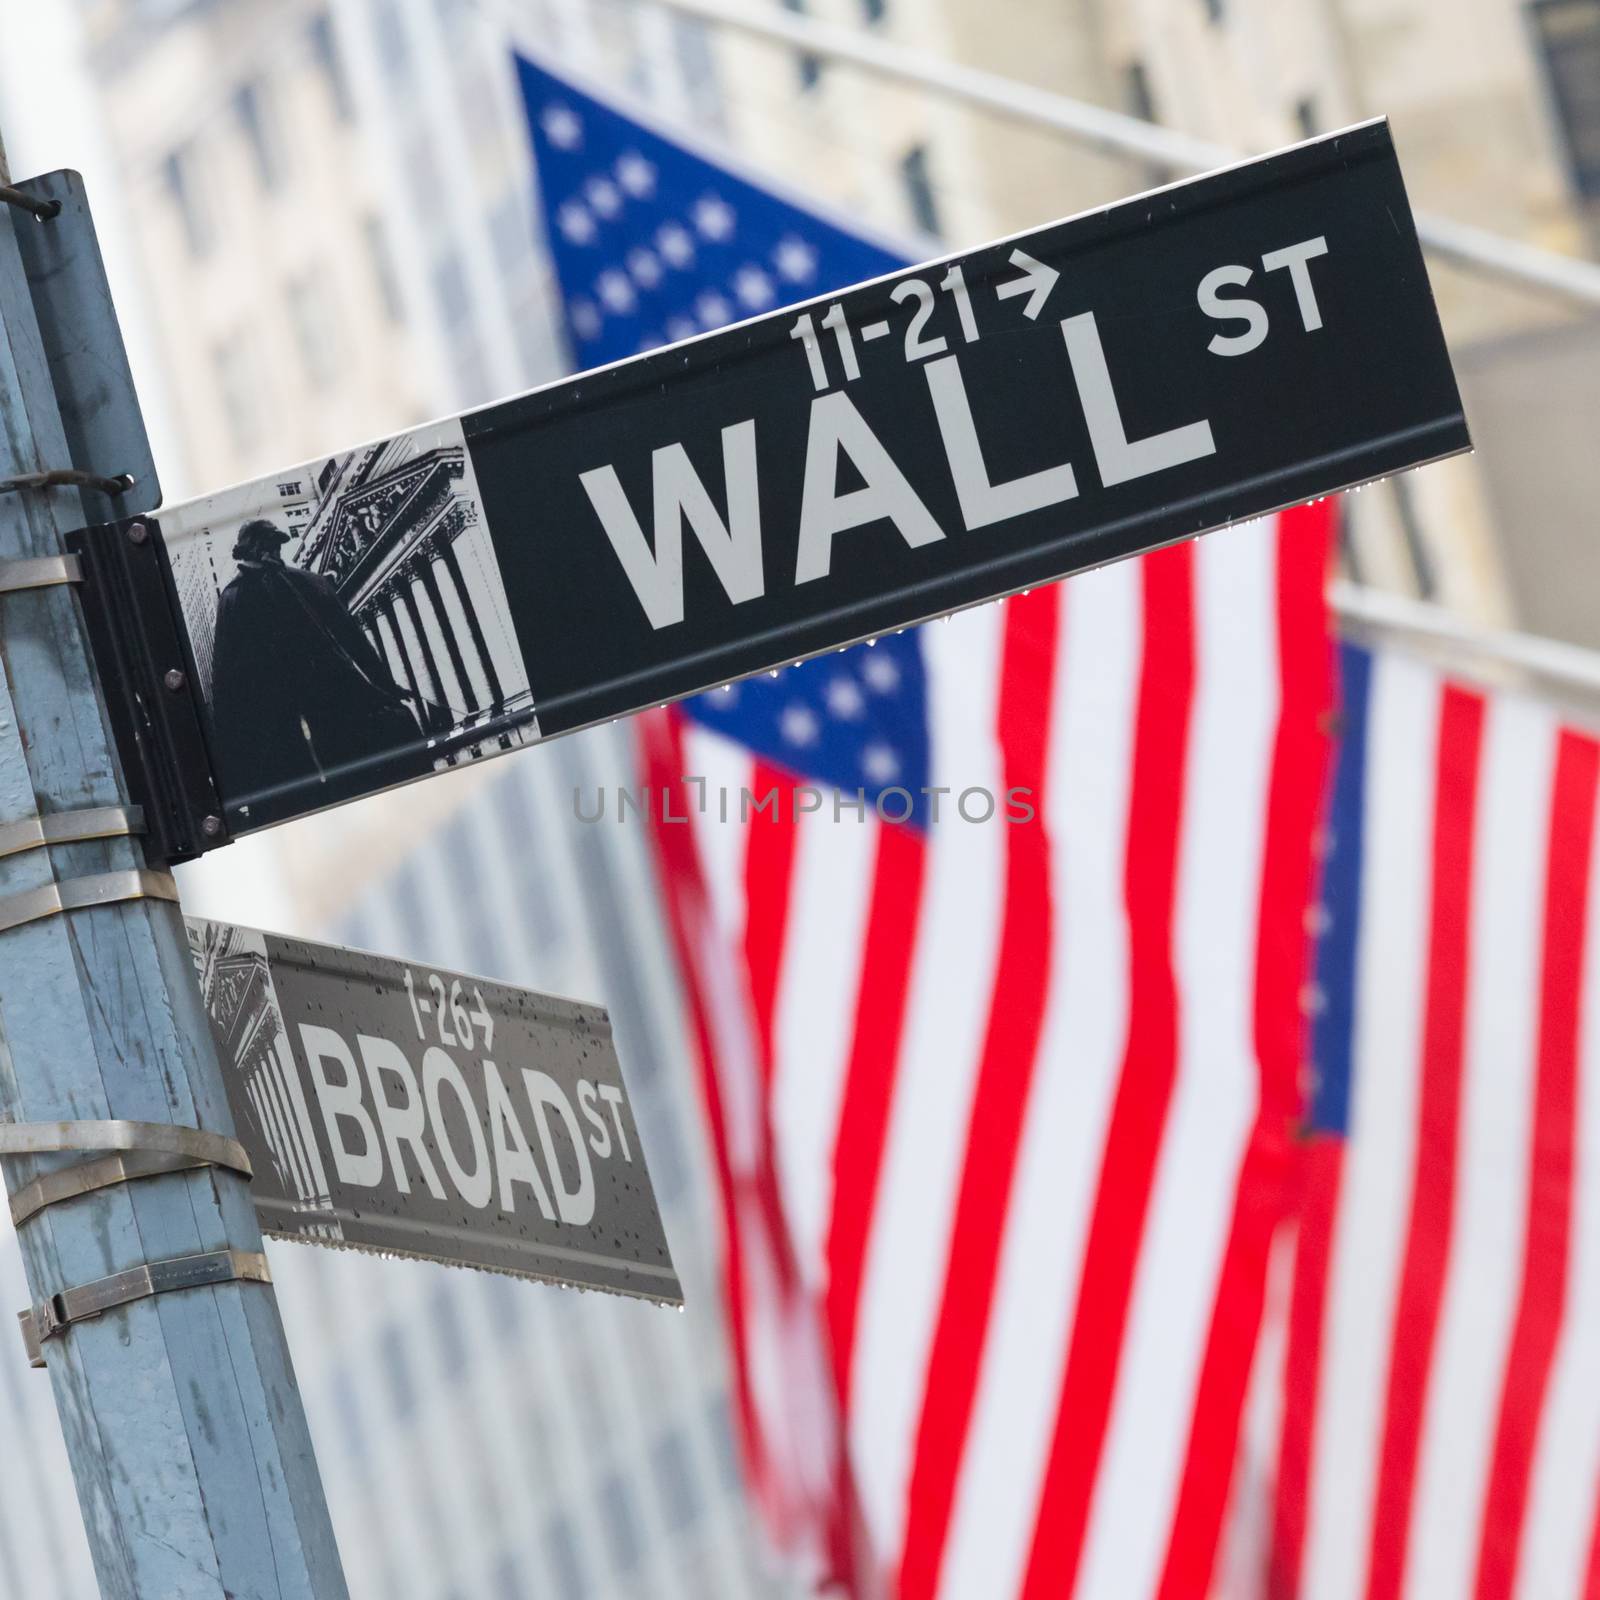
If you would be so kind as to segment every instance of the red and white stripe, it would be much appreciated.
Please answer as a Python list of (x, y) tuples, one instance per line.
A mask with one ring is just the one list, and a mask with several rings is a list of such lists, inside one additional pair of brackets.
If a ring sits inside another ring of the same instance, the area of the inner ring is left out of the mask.
[(1466, 689), (1396, 652), (1375, 654), (1369, 698), (1350, 1124), (1345, 1141), (1318, 1140), (1306, 1150), (1296, 1279), (1288, 1311), (1271, 1600), (1579, 1600), (1600, 1595), (1596, 1518), (1600, 1481), (1600, 939), (1594, 926), (1598, 744), (1529, 699)]
[[(1216, 1559), (1275, 1233), (1291, 1200), (1311, 839), (1323, 783), (1330, 656), (1322, 602), (1330, 506), (1240, 527), (925, 628), (935, 784), (1034, 791), (1035, 824), (940, 822), (926, 834), (829, 814), (656, 829), (708, 1093), (723, 1187), (727, 1283), (748, 1465), (769, 1506), (816, 1504), (817, 1471), (835, 1467), (834, 1552), (861, 1534), (902, 1598), (1203, 1595)], [(821, 1401), (756, 1349), (761, 1297), (777, 1294), (792, 1324), (806, 1299), (843, 1408), (837, 1440), (823, 1427), (798, 1451), (793, 1418)], [(652, 782), (694, 773), (735, 790), (785, 781), (720, 736), (666, 713), (643, 733)], [(759, 1195), (775, 1195), (793, 1277), (751, 1264), (777, 1247)], [(812, 1490), (775, 1492), (803, 1469)]]

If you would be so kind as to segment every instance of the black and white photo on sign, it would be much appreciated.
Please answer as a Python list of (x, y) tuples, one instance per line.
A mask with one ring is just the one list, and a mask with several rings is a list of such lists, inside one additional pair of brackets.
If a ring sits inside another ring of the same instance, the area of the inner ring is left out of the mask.
[(186, 928), (202, 994), (227, 1081), (228, 1095), (242, 1143), (253, 1152), (270, 1151), (271, 1170), (254, 1172), (254, 1191), (258, 1206), (269, 1209), (271, 1231), (333, 1243), (343, 1241), (343, 1227), (332, 1213), (332, 1198), (318, 1140), (290, 1047), (263, 934), (256, 930), (187, 917)]
[(259, 824), (305, 810), (308, 788), (328, 803), (531, 742), (539, 737), (535, 709), (460, 424), (450, 419), (174, 508), (160, 523), (209, 721), (222, 793), (235, 821)]

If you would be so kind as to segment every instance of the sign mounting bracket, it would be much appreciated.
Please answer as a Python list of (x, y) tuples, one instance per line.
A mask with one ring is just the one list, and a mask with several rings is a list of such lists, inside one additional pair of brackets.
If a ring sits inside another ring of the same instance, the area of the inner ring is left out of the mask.
[(179, 629), (179, 614), (162, 545), (145, 520), (86, 529), (69, 536), (68, 547), (82, 565), (84, 581), (80, 590), (88, 627), (122, 761), (144, 812), (151, 859), (181, 862), (226, 841), (226, 830), (196, 693), (192, 660)]

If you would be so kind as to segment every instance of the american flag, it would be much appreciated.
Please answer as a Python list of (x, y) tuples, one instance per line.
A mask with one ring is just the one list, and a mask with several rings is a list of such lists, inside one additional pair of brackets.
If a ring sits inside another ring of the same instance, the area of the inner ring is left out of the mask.
[(1387, 1600), (1397, 1596), (1569, 1600), (1600, 1595), (1600, 941), (1591, 923), (1596, 891), (1595, 821), (1600, 744), (1530, 697), (1470, 688), (1394, 650), (1342, 650), (1343, 733), (1328, 829), (1311, 1137), (1304, 1145), (1299, 1244), (1289, 1300), (1279, 1428), (1265, 1436), (1276, 1495), (1270, 1566), (1272, 1600)]
[(721, 165), (693, 154), (676, 139), (618, 111), (521, 55), (516, 62), (534, 150), (546, 244), (559, 280), (575, 368), (592, 368), (907, 265), (902, 257), (783, 199)]
[[(1234, 1460), (1275, 1248), (1295, 1197), (1314, 838), (1324, 784), (1332, 663), (1323, 599), (1330, 505), (1297, 510), (703, 697), (641, 722), (642, 768), (679, 818), (654, 829), (703, 1083), (722, 1202), (725, 1285), (746, 1469), (774, 1536), (856, 1595), (1187, 1597), (1206, 1594), (1235, 1491)], [(611, 359), (757, 303), (737, 287), (749, 267), (799, 295), (887, 268), (894, 260), (531, 63), (520, 63), (547, 228), (580, 363)], [(664, 270), (664, 228), (687, 234), (695, 253)]]

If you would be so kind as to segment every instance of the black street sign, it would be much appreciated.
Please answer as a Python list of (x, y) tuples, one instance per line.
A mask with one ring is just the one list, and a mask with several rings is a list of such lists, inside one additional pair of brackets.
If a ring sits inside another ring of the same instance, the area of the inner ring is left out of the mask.
[(222, 813), (196, 847), (430, 772), (594, 723), (1468, 449), (1469, 438), (1387, 125), (1381, 120), (701, 337), (161, 513), (155, 541), (188, 659), (168, 664), (147, 644), (140, 715), (161, 704), (173, 669), (195, 690)]
[(275, 1237), (462, 1265), (679, 1304), (683, 1303), (604, 1009), (415, 964), (191, 918), (186, 924), (240, 1139), (254, 1166), (252, 1193), (263, 1231)]

